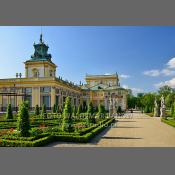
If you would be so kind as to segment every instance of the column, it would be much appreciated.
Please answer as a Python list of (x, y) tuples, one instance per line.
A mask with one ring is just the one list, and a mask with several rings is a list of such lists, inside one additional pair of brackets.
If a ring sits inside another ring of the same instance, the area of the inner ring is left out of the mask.
[(56, 101), (56, 97), (55, 88), (53, 87), (51, 87), (51, 107), (53, 107)]

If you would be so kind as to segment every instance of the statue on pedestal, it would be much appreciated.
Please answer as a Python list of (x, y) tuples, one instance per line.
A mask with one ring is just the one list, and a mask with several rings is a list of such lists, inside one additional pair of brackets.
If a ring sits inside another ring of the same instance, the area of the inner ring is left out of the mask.
[(165, 100), (162, 94), (161, 99), (161, 104), (160, 113), (160, 117), (164, 117), (162, 118), (166, 117), (165, 112), (166, 109), (165, 104)]
[(159, 115), (158, 108), (157, 99), (155, 97), (154, 106), (154, 117), (158, 117)]
[(113, 113), (113, 103), (111, 98), (110, 96), (109, 109), (109, 115), (111, 116)]

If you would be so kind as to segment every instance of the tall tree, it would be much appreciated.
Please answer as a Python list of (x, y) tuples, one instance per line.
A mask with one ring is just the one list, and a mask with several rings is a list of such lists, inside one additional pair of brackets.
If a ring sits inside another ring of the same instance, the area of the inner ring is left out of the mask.
[(160, 88), (158, 92), (159, 94), (164, 96), (164, 98), (166, 98), (168, 94), (172, 93), (174, 91), (170, 86), (166, 85), (161, 87)]

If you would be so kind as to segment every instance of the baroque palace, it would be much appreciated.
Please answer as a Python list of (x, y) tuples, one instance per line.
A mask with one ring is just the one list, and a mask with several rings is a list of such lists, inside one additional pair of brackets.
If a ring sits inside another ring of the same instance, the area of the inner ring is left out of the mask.
[(48, 46), (43, 41), (41, 33), (39, 43), (37, 44), (34, 43), (34, 53), (29, 60), (25, 61), (25, 76), (23, 79), (20, 74), (16, 74), (16, 78), (0, 79), (0, 111), (5, 111), (8, 104), (10, 103), (15, 110), (24, 100), (30, 101), (29, 102), (31, 109), (38, 105), (41, 107), (44, 103), (49, 111), (55, 104), (63, 108), (63, 105), (67, 96), (70, 96), (71, 98), (72, 105), (78, 106), (80, 103), (85, 109), (91, 100), (95, 108), (100, 103), (104, 105), (107, 110), (114, 110), (117, 106), (121, 106), (122, 110), (126, 110), (127, 106), (127, 98), (128, 90), (120, 87), (119, 78), (117, 73), (108, 75), (86, 75), (85, 80), (86, 80), (86, 84), (75, 85), (74, 83), (64, 80), (60, 77), (56, 77), (56, 70), (57, 66), (52, 62), (52, 58), (51, 54), (48, 54)]

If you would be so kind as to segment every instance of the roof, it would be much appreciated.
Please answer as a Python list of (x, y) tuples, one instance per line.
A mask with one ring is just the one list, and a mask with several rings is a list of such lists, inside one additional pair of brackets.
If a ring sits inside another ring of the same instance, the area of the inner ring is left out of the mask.
[(99, 78), (103, 77), (104, 79), (104, 77), (109, 78), (107, 77), (111, 78), (109, 77), (118, 78), (118, 74), (116, 73), (113, 74), (104, 74), (98, 75), (86, 74), (86, 78)]
[(86, 86), (88, 85), (83, 85), (81, 88), (84, 90), (98, 91), (101, 90), (106, 91), (113, 90), (117, 90), (121, 89), (122, 90), (127, 90), (121, 87), (116, 85), (112, 86), (110, 86), (102, 84), (98, 84), (90, 87)]

